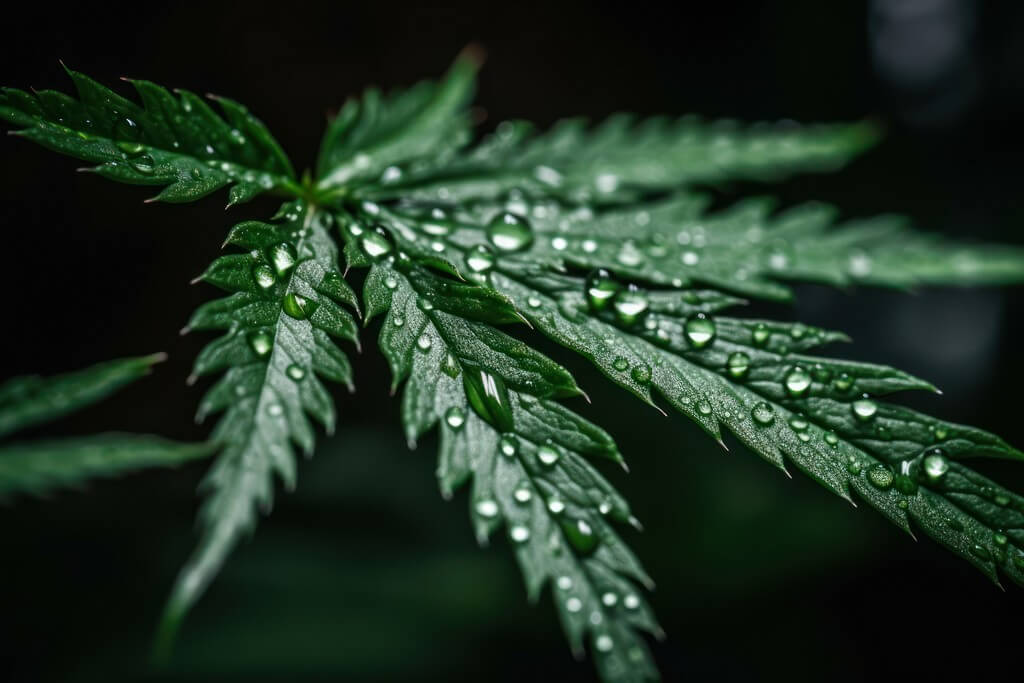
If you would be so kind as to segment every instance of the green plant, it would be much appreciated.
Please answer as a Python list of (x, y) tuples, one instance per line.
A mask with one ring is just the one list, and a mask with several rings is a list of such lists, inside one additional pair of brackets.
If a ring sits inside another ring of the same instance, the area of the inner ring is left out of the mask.
[[(445, 497), (471, 479), (471, 515), (480, 542), (504, 526), (533, 600), (549, 585), (571, 646), (579, 654), (589, 644), (601, 676), (608, 681), (648, 680), (658, 676), (640, 632), (661, 633), (648, 603), (637, 587), (651, 581), (616, 531), (616, 523), (637, 523), (625, 502), (592, 462), (625, 463), (609, 434), (565, 407), (560, 399), (584, 395), (567, 370), (502, 329), (517, 324), (529, 326), (594, 363), (609, 379), (654, 406), (655, 397), (692, 419), (720, 443), (722, 428), (784, 472), (788, 461), (852, 503), (854, 494), (909, 532), (913, 524), (996, 580), (1000, 573), (1024, 584), (1024, 500), (969, 469), (963, 460), (974, 455), (1020, 459), (1022, 453), (985, 431), (949, 423), (878, 399), (885, 394), (934, 386), (893, 368), (807, 355), (813, 348), (846, 337), (807, 325), (723, 316), (745, 296), (785, 301), (790, 280), (899, 287), (932, 283), (1005, 283), (1024, 279), (1024, 252), (1008, 247), (956, 245), (910, 229), (898, 218), (881, 217), (834, 226), (834, 210), (814, 203), (776, 214), (766, 199), (747, 200), (713, 213), (695, 186), (731, 179), (774, 179), (791, 173), (835, 169), (876, 140), (871, 124), (780, 127), (616, 116), (596, 126), (570, 119), (541, 134), (522, 122), (505, 122), (473, 146), (469, 103), (479, 59), (470, 51), (458, 59), (443, 80), (384, 95), (374, 89), (348, 102), (328, 126), (314, 172), (299, 176), (265, 127), (236, 102), (215, 96), (222, 114), (191, 93), (133, 80), (141, 106), (70, 70), (80, 99), (50, 91), (3, 90), (0, 114), (23, 137), (95, 164), (87, 170), (124, 182), (163, 187), (153, 200), (184, 203), (229, 186), (229, 207), (266, 192), (285, 198), (272, 222), (242, 221), (225, 240), (240, 251), (218, 258), (199, 279), (230, 293), (198, 309), (184, 330), (224, 332), (201, 352), (192, 377), (223, 373), (199, 404), (199, 418), (223, 412), (210, 440), (218, 455), (203, 485), (202, 538), (172, 590), (157, 645), (165, 653), (183, 616), (208, 586), (234, 545), (272, 504), (275, 474), (289, 489), (295, 485), (296, 453), (314, 451), (313, 417), (330, 432), (336, 415), (321, 377), (352, 387), (352, 368), (334, 340), (356, 341), (361, 306), (364, 323), (383, 315), (379, 342), (402, 394), (402, 417), (409, 444), (436, 427), (440, 430), (439, 482)], [(26, 447), (8, 470), (0, 458), (0, 492), (31, 489), (17, 478), (18, 464), (34, 457)], [(5, 393), (0, 417), (33, 410), (16, 390)], [(361, 303), (344, 278), (350, 267), (368, 268)], [(89, 475), (68, 458), (50, 476), (72, 482)]]

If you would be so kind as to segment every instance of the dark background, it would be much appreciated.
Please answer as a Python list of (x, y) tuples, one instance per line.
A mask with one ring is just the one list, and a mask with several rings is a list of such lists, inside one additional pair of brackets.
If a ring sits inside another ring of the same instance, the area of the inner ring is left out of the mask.
[[(1024, 107), (1024, 7), (1019, 3), (919, 0), (862, 3), (809, 1), (756, 4), (679, 3), (672, 12), (624, 2), (415, 6), (281, 3), (56, 4), (4, 9), (0, 83), (69, 89), (57, 58), (112, 85), (121, 74), (236, 97), (265, 120), (300, 168), (311, 164), (327, 112), (370, 83), (397, 86), (440, 73), (464, 45), (477, 40), (489, 53), (477, 100), (493, 122), (513, 116), (548, 124), (564, 114), (603, 116), (617, 110), (808, 121), (877, 118), (888, 126), (887, 140), (841, 174), (800, 178), (776, 186), (736, 185), (732, 193), (773, 191), (789, 203), (811, 198), (835, 202), (851, 217), (895, 210), (944, 235), (1021, 243), (1020, 156)], [(185, 624), (170, 670), (158, 675), (146, 669), (148, 643), (171, 582), (193, 543), (194, 491), (205, 465), (147, 473), (0, 509), (0, 680), (562, 680), (592, 680), (591, 665), (573, 662), (547, 599), (531, 608), (503, 540), (482, 551), (472, 541), (465, 494), (446, 504), (435, 491), (433, 441), (409, 453), (398, 431), (398, 408), (370, 329), (356, 363), (357, 394), (337, 393), (341, 427), (301, 468), (298, 492), (279, 496), (274, 513), (243, 546)], [(680, 416), (664, 418), (600, 379), (582, 360), (530, 338), (572, 369), (595, 403), (572, 406), (609, 429), (632, 465), (632, 476), (608, 472), (631, 501), (647, 533), (624, 532), (659, 585), (652, 599), (669, 638), (653, 647), (666, 680), (864, 680), (968, 673), (974, 678), (1017, 680), (1024, 591), (1009, 584), (1005, 593), (925, 537), (917, 544), (862, 505), (857, 511), (801, 476), (788, 481), (733, 441), (725, 455)], [(72, 172), (78, 164), (16, 139), (3, 139), (0, 195), (5, 296), (3, 375), (65, 371), (105, 359), (164, 350), (172, 356), (151, 378), (41, 434), (127, 429), (197, 440), (208, 432), (191, 419), (203, 386), (185, 387), (190, 362), (209, 336), (176, 334), (194, 308), (216, 293), (187, 283), (213, 259), (231, 222), (269, 216), (275, 204), (262, 199), (224, 214), (222, 193), (187, 206), (142, 204), (152, 192)], [(934, 381), (946, 396), (906, 398), (914, 406), (1024, 442), (1018, 387), (1022, 382), (1020, 290), (927, 290), (911, 294), (802, 287), (795, 307), (757, 307), (753, 312), (846, 329), (857, 343), (834, 351), (856, 358), (891, 363)], [(980, 469), (1023, 488), (1020, 468), (984, 462)]]

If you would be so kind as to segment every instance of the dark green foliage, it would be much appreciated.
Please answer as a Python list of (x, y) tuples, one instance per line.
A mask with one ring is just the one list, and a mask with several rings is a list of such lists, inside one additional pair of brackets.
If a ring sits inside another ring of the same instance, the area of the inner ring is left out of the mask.
[[(3, 92), (0, 115), (42, 145), (100, 164), (97, 171), (121, 181), (167, 185), (160, 198), (183, 202), (233, 182), (232, 204), (268, 189), (290, 197), (273, 223), (242, 222), (226, 240), (246, 251), (217, 259), (201, 279), (231, 293), (198, 309), (188, 327), (224, 332), (200, 353), (193, 376), (224, 372), (199, 405), (199, 418), (223, 411), (212, 438), (220, 452), (203, 486), (202, 538), (171, 594), (160, 643), (166, 649), (178, 623), (273, 498), (275, 473), (288, 489), (295, 485), (296, 451), (313, 452), (312, 417), (330, 431), (336, 415), (322, 377), (351, 386), (351, 367), (333, 338), (355, 340), (358, 305), (337, 264), (369, 268), (363, 295), (367, 321), (382, 314), (379, 343), (402, 395), (402, 421), (411, 447), (428, 430), (440, 432), (439, 485), (446, 499), (468, 482), (471, 519), (481, 544), (502, 528), (520, 564), (531, 600), (548, 586), (574, 653), (588, 648), (606, 681), (644, 681), (658, 677), (641, 633), (661, 634), (639, 586), (652, 581), (618, 535), (622, 521), (638, 526), (626, 502), (598, 470), (624, 460), (608, 434), (561, 403), (582, 394), (569, 372), (514, 336), (524, 323), (589, 360), (614, 382), (649, 404), (668, 404), (721, 442), (725, 431), (781, 470), (795, 465), (840, 497), (867, 502), (904, 530), (920, 529), (989, 575), (1024, 583), (1024, 499), (968, 469), (968, 457), (1022, 458), (1022, 453), (988, 432), (939, 420), (880, 399), (901, 390), (934, 390), (931, 384), (891, 368), (809, 355), (814, 348), (846, 336), (796, 323), (726, 317), (742, 296), (787, 300), (790, 281), (906, 287), (935, 283), (998, 284), (1024, 280), (1024, 252), (1003, 246), (951, 244), (888, 216), (835, 224), (835, 210), (813, 203), (777, 212), (766, 199), (746, 199), (713, 213), (695, 185), (836, 169), (876, 139), (873, 125), (754, 125), (618, 115), (594, 126), (572, 118), (541, 134), (522, 122), (504, 122), (473, 147), (469, 104), (479, 57), (467, 50), (442, 81), (384, 95), (373, 89), (347, 103), (328, 125), (312, 180), (298, 185), (290, 164), (266, 130), (237, 104), (220, 98), (224, 119), (186, 92), (176, 99), (152, 83), (136, 82), (143, 108), (72, 72), (82, 102), (54, 93)], [(32, 404), (10, 403), (15, 427), (34, 420)]]

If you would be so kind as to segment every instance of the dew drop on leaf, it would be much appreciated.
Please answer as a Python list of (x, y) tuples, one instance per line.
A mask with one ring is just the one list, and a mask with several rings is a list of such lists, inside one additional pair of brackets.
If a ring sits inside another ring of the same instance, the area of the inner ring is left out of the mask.
[(766, 426), (771, 424), (775, 418), (775, 413), (773, 407), (766, 402), (759, 402), (751, 409), (751, 417), (757, 424)]
[(503, 435), (500, 440), (499, 445), (501, 453), (507, 457), (513, 457), (517, 451), (517, 447), (515, 437), (511, 435)]
[(565, 606), (567, 611), (571, 613), (575, 613), (579, 612), (582, 608), (582, 602), (579, 598), (575, 597), (571, 597), (566, 600)]
[(595, 647), (599, 652), (606, 653), (612, 650), (614, 646), (614, 642), (610, 636), (606, 634), (601, 634), (595, 640)]
[(547, 466), (552, 466), (558, 461), (560, 454), (556, 446), (549, 441), (540, 446), (537, 453), (537, 456), (541, 463)]
[(510, 528), (509, 535), (512, 541), (516, 543), (525, 543), (530, 537), (530, 532), (528, 528), (522, 525), (515, 525)]
[(693, 348), (700, 349), (706, 347), (714, 340), (716, 333), (716, 326), (712, 318), (704, 313), (697, 313), (687, 319), (684, 325), (684, 331), (687, 341)]
[(438, 236), (443, 236), (448, 235), (451, 231), (450, 218), (447, 212), (438, 206), (429, 211), (428, 217), (421, 222), (421, 227), (423, 231), (431, 235)]
[(625, 325), (632, 325), (648, 310), (648, 299), (636, 285), (630, 284), (626, 289), (617, 291), (613, 299), (613, 307), (620, 322)]
[(296, 381), (300, 381), (305, 378), (306, 372), (300, 365), (292, 363), (288, 366), (286, 370), (287, 375), (292, 379)]
[(422, 351), (427, 351), (431, 348), (432, 344), (431, 338), (428, 334), (424, 333), (417, 338), (417, 347)]
[(770, 332), (766, 326), (762, 323), (758, 323), (755, 327), (752, 336), (754, 344), (758, 346), (763, 346), (768, 340), (770, 336)]
[(556, 498), (551, 498), (547, 504), (548, 510), (553, 514), (557, 515), (562, 513), (565, 509), (565, 504), (560, 499)]
[(848, 374), (844, 372), (837, 376), (834, 382), (836, 389), (840, 391), (847, 391), (854, 385), (854, 379)]
[(377, 260), (389, 254), (392, 250), (392, 245), (387, 233), (383, 228), (378, 227), (372, 231), (365, 233), (360, 240), (360, 248), (370, 259)]
[(602, 594), (601, 598), (602, 604), (608, 607), (612, 607), (618, 602), (618, 597), (616, 593), (609, 591)]
[(865, 394), (864, 397), (855, 401), (851, 405), (851, 409), (854, 415), (858, 420), (866, 422), (872, 419), (877, 412), (877, 404)]
[(991, 561), (992, 556), (989, 550), (983, 546), (978, 544), (974, 544), (971, 548), (971, 553), (983, 561)]
[(621, 288), (620, 284), (614, 280), (608, 271), (603, 269), (598, 269), (591, 272), (587, 277), (585, 286), (588, 305), (595, 311), (604, 310)]
[(461, 428), (465, 421), (465, 413), (459, 406), (452, 406), (446, 411), (445, 420), (449, 427), (457, 430)]
[(458, 362), (453, 355), (449, 351), (445, 356), (441, 363), (441, 370), (447, 375), (452, 378), (456, 378), (462, 370)]
[(470, 249), (466, 257), (466, 262), (472, 272), (477, 273), (485, 273), (489, 271), (494, 267), (496, 260), (494, 250), (487, 245), (479, 244)]
[(706, 400), (703, 399), (697, 402), (696, 407), (699, 414), (706, 416), (712, 414), (712, 407), (710, 403)]
[(613, 361), (613, 366), (616, 370), (621, 371), (626, 371), (629, 367), (629, 363), (624, 357), (618, 356)]
[(301, 295), (289, 292), (283, 299), (282, 307), (286, 314), (298, 320), (303, 320), (309, 317), (317, 305)]
[(498, 513), (498, 505), (494, 500), (486, 499), (478, 501), (475, 505), (475, 509), (478, 515), (485, 518), (494, 518)]
[(875, 463), (868, 469), (867, 476), (870, 483), (877, 488), (884, 490), (890, 488), (894, 481), (895, 477), (894, 472), (884, 465), (879, 463)]
[(513, 494), (514, 499), (519, 503), (525, 504), (530, 501), (532, 497), (532, 493), (529, 488), (521, 486), (514, 491)]
[(271, 351), (273, 343), (272, 337), (268, 332), (260, 330), (250, 333), (248, 340), (253, 351), (260, 357), (265, 357)]
[(737, 379), (743, 378), (748, 372), (750, 365), (750, 358), (746, 353), (737, 351), (730, 354), (727, 360), (727, 369), (730, 375)]
[(261, 264), (253, 267), (253, 278), (257, 285), (262, 289), (268, 289), (274, 285), (276, 278), (274, 271), (267, 264)]
[(576, 520), (568, 519), (561, 520), (561, 526), (565, 536), (573, 547), (581, 553), (589, 553), (598, 545), (598, 539), (591, 526), (583, 519)]
[(785, 377), (785, 387), (789, 395), (795, 397), (800, 397), (805, 395), (808, 391), (810, 387), (812, 379), (810, 375), (806, 370), (799, 366), (794, 366)]
[(465, 368), (463, 375), (464, 390), (471, 406), (477, 414), (502, 432), (507, 432), (513, 429), (513, 420), (510, 399), (503, 379), (500, 375), (479, 367), (471, 365)]
[(633, 367), (631, 374), (632, 379), (639, 384), (644, 385), (649, 383), (652, 375), (650, 366), (644, 363), (642, 363)]
[(529, 221), (525, 218), (512, 212), (502, 212), (493, 218), (487, 226), (487, 235), (492, 244), (499, 250), (510, 252), (519, 251), (529, 246), (533, 238), (532, 230)]
[(271, 248), (269, 256), (272, 263), (278, 275), (282, 275), (288, 272), (296, 263), (296, 256), (294, 247), (287, 243), (281, 243)]

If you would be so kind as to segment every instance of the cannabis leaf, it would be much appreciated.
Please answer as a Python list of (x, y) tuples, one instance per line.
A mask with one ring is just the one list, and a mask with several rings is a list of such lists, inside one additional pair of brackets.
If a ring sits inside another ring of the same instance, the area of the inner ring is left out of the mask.
[[(111, 433), (84, 437), (16, 443), (0, 446), (0, 503), (20, 494), (43, 495), (57, 488), (80, 485), (91, 478), (115, 475), (153, 466), (171, 466), (208, 455), (210, 451), (209, 445), (172, 442), (156, 436)], [(152, 365), (165, 359), (165, 353), (143, 357), (119, 359), (95, 365), (84, 370), (46, 378), (36, 376), (16, 377), (0, 385), (0, 436), (6, 436), (16, 431), (49, 422), (101, 400), (125, 385), (148, 374)]]
[(153, 200), (176, 202), (193, 201), (231, 183), (229, 206), (249, 200), (262, 192), (277, 188), (298, 189), (291, 163), (263, 124), (241, 105), (229, 99), (211, 95), (224, 112), (221, 117), (199, 97), (185, 90), (176, 91), (177, 97), (156, 84), (142, 80), (125, 79), (133, 85), (142, 101), (142, 106), (111, 91), (81, 73), (66, 69), (78, 92), (78, 101), (58, 91), (44, 90), (31, 93), (11, 88), (0, 89), (0, 118), (22, 128), (11, 133), (28, 138), (48, 148), (98, 165), (90, 169), (105, 177), (132, 184), (166, 186)]
[(225, 243), (247, 249), (249, 253), (227, 255), (217, 259), (199, 279), (234, 293), (198, 308), (185, 330), (225, 330), (226, 334), (209, 344), (196, 359), (193, 377), (227, 370), (201, 401), (197, 419), (225, 410), (211, 438), (222, 448), (202, 487), (208, 497), (201, 510), (202, 536), (196, 550), (179, 575), (165, 613), (159, 645), (166, 650), (181, 619), (210, 582), (239, 538), (255, 526), (257, 508), (268, 512), (272, 504), (275, 473), (289, 490), (295, 487), (295, 444), (308, 456), (314, 449), (314, 432), (307, 413), (332, 432), (335, 418), (332, 400), (317, 375), (351, 387), (351, 365), (331, 337), (356, 341), (356, 321), (339, 304), (356, 305), (356, 297), (337, 269), (337, 251), (328, 233), (331, 217), (299, 200), (282, 205), (274, 223), (248, 221), (235, 225)]
[(630, 580), (653, 585), (635, 557), (624, 545), (608, 520), (633, 521), (628, 504), (588, 462), (587, 457), (621, 462), (621, 457), (609, 435), (551, 399), (581, 394), (571, 376), (554, 362), (491, 326), (521, 320), (507, 299), (489, 290), (443, 279), (413, 265), (380, 262), (371, 269), (364, 288), (368, 317), (386, 311), (379, 343), (392, 368), (396, 384), (407, 379), (401, 412), (410, 443), (436, 425), (442, 433), (437, 474), (445, 497), (472, 476), (471, 515), (482, 545), (502, 522), (524, 573), (529, 596), (534, 601), (548, 582), (573, 650), (580, 657), (587, 632), (600, 670), (612, 680), (647, 680), (657, 676), (646, 647), (634, 629), (660, 633), (651, 611)]

